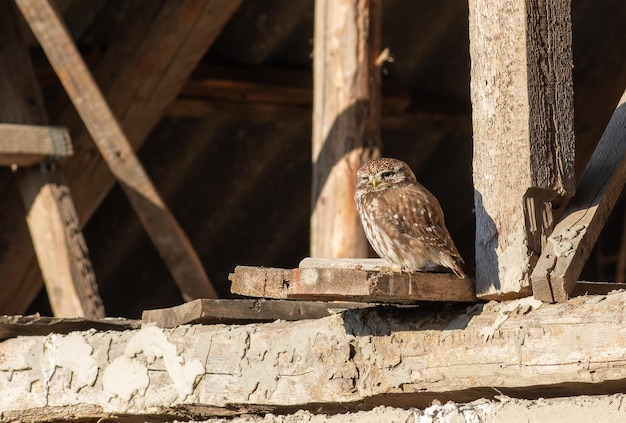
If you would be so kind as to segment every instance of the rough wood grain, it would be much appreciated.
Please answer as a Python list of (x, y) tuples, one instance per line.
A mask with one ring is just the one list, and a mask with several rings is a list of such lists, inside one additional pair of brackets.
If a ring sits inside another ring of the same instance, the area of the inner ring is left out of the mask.
[(368, 307), (373, 305), (365, 303), (350, 302), (302, 301), (251, 299), (197, 299), (178, 306), (164, 309), (147, 310), (142, 313), (142, 321), (146, 323), (153, 323), (163, 328), (171, 328), (185, 324), (236, 324), (282, 320), (288, 321), (321, 318), (343, 310)]
[(500, 394), (530, 398), (619, 393), (626, 382), (626, 361), (623, 347), (626, 343), (626, 316), (623, 310), (626, 293), (576, 298), (565, 304), (551, 305), (529, 298), (507, 302), (448, 308), (403, 308), (387, 307), (348, 311), (317, 320), (229, 326), (188, 325), (166, 330), (152, 325), (121, 332), (89, 331), (14, 338), (0, 342), (0, 370), (5, 376), (0, 379), (0, 422), (19, 416), (44, 415), (48, 422), (71, 408), (77, 420), (87, 412), (148, 419), (151, 415), (194, 418), (259, 411), (284, 413), (296, 409), (310, 409), (318, 413), (367, 409), (383, 404), (405, 407), (425, 407), (433, 400), (465, 402)]
[[(146, 3), (137, 4), (141, 11), (127, 21), (117, 39), (107, 50), (93, 73), (134, 148), (138, 149), (161, 117), (167, 105), (174, 99), (197, 64), (217, 37), (225, 24), (240, 4), (241, 0), (214, 0), (203, 2), (191, 0), (164, 3), (151, 19), (145, 20)], [(7, 204), (3, 213), (4, 221), (11, 230), (6, 232), (3, 241), (13, 248), (0, 256), (0, 270), (5, 282), (4, 289), (0, 294), (0, 313), (19, 314), (25, 311), (41, 288), (42, 280), (32, 248), (19, 197), (12, 190), (5, 200)], [(68, 128), (73, 137), (74, 157), (63, 164), (63, 169), (67, 177), (81, 225), (85, 225), (116, 180), (97, 151), (89, 134), (69, 105), (67, 109), (55, 123)]]
[(574, 140), (570, 0), (542, 1), (537, 0), (503, 1), (471, 0), (469, 4), (471, 72), (471, 92), (474, 141), (474, 157), (473, 161), (477, 228), (476, 233), (476, 272), (477, 296), (484, 298), (501, 298), (530, 295), (530, 274), (552, 225), (552, 206), (561, 203), (574, 194)]
[(625, 92), (590, 160), (579, 182), (576, 195), (572, 200), (550, 236), (532, 275), (533, 296), (543, 301), (565, 302), (576, 286), (579, 276), (610, 213), (626, 183), (626, 92)]
[[(79, 316), (89, 318), (103, 318), (105, 313), (98, 291), (92, 266), (70, 193), (62, 173), (57, 169), (54, 161), (40, 168), (18, 169), (17, 180), (25, 211), (21, 218), (26, 220), (32, 241), (29, 252), (34, 248), (48, 294), (52, 310), (56, 316), (67, 317)], [(0, 5), (3, 32), (0, 41), (0, 62), (6, 66), (0, 66), (0, 90), (3, 94), (0, 106), (0, 121), (15, 123), (46, 125), (48, 120), (27, 48), (21, 39), (17, 28), (18, 14), (11, 2), (4, 1)], [(65, 129), (42, 127), (35, 129), (31, 126), (3, 125), (6, 131), (29, 139), (19, 139), (19, 145), (32, 144), (38, 136), (48, 140), (53, 152), (71, 151), (71, 144)], [(41, 285), (21, 287), (30, 296), (37, 295)], [(3, 291), (6, 301), (12, 301), (13, 290), (7, 289), (10, 282), (6, 282)], [(36, 266), (33, 271), (38, 274)], [(10, 274), (2, 277), (10, 278)]]
[(40, 43), (73, 103), (94, 140), (103, 158), (122, 187), (185, 298), (215, 298), (217, 294), (188, 238), (161, 198), (134, 152), (133, 148), (105, 100), (63, 24), (61, 17), (48, 0), (18, 0), (17, 4)]
[(238, 266), (229, 277), (232, 283), (231, 292), (241, 295), (257, 297), (320, 300), (402, 303), (411, 303), (425, 301), (455, 301), (465, 302), (476, 301), (473, 282), (470, 278), (460, 280), (452, 274), (444, 273), (428, 273), (424, 272), (404, 273), (390, 271), (382, 259), (305, 259), (300, 264), (298, 269), (292, 270)]
[(72, 155), (73, 151), (68, 132), (65, 128), (47, 126), (23, 125), (0, 123), (0, 166), (9, 166), (13, 165), (22, 166), (29, 166), (40, 163), (49, 159), (57, 159)]
[(381, 33), (381, 2), (377, 0), (317, 0), (315, 5), (314, 64), (313, 147), (312, 151), (313, 173), (310, 255), (314, 257), (368, 257), (368, 245), (353, 200), (356, 182), (356, 173), (361, 164), (379, 155), (380, 141), (380, 70), (375, 62), (380, 51)]

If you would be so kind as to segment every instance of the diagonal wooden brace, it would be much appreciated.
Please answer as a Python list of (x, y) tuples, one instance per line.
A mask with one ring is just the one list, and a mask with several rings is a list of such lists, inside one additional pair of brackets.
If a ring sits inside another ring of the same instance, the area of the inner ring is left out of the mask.
[(569, 204), (563, 216), (548, 239), (531, 277), (533, 293), (534, 297), (542, 301), (551, 302), (565, 302), (576, 286), (581, 272), (605, 223), (623, 188), (626, 181), (626, 92), (625, 92), (590, 160), (581, 178), (576, 191), (576, 195)]

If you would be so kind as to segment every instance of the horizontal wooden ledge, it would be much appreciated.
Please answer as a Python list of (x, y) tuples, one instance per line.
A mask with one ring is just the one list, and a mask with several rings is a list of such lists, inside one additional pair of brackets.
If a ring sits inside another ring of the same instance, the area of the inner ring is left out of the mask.
[(296, 270), (243, 266), (237, 266), (229, 278), (232, 282), (231, 292), (245, 296), (284, 299), (320, 300), (370, 302), (406, 303), (430, 301), (471, 302), (476, 301), (473, 279), (460, 279), (449, 273), (414, 272), (410, 273), (392, 271), (382, 259), (341, 259), (305, 258)]
[(142, 318), (143, 323), (153, 323), (162, 328), (171, 328), (185, 324), (238, 324), (256, 322), (265, 322), (277, 320), (297, 320), (322, 318), (343, 310), (374, 306), (374, 304), (353, 302), (301, 301), (253, 299), (198, 299), (170, 308), (143, 311)]
[(519, 300), (466, 305), (411, 307), (379, 307), (351, 310), (319, 319), (230, 326), (226, 325), (184, 325), (170, 330), (144, 324), (140, 329), (113, 332), (92, 330), (61, 335), (17, 337), (0, 342), (0, 372), (11, 377), (0, 377), (0, 416), (37, 415), (48, 422), (71, 408), (76, 419), (83, 417), (80, 410), (100, 410), (108, 416), (151, 416), (188, 417), (191, 412), (196, 418), (259, 411), (267, 412), (306, 409), (318, 412), (370, 409), (379, 404), (421, 407), (433, 400), (462, 402), (502, 394), (529, 398), (619, 393), (626, 382), (626, 315), (623, 311), (626, 292), (601, 296), (578, 297), (562, 304), (544, 304), (530, 297)]
[(0, 124), (0, 166), (7, 166), (15, 165), (20, 166), (31, 166), (44, 161), (50, 158), (55, 159), (71, 156), (74, 153), (69, 135), (66, 129), (61, 127), (11, 124)]

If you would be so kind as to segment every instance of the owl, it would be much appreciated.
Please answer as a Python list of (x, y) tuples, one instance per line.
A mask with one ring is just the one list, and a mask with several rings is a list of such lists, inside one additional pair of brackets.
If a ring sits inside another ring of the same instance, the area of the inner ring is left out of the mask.
[(356, 208), (360, 216), (367, 238), (377, 254), (393, 266), (405, 271), (424, 270), (439, 266), (450, 269), (460, 278), (466, 277), (461, 267), (463, 261), (445, 225), (443, 212), (438, 201), (431, 192), (417, 182), (415, 175), (405, 162), (389, 158), (381, 158), (363, 164), (358, 171), (355, 198)]

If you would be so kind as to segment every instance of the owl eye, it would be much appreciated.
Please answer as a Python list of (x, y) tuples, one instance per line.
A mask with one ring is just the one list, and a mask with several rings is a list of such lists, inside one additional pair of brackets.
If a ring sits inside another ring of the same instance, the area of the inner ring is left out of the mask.
[(387, 172), (383, 172), (381, 175), (382, 178), (387, 178), (391, 177), (396, 173), (393, 171), (385, 171)]

